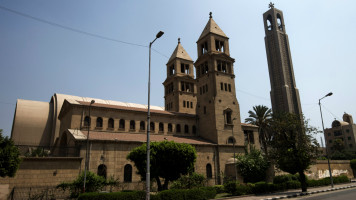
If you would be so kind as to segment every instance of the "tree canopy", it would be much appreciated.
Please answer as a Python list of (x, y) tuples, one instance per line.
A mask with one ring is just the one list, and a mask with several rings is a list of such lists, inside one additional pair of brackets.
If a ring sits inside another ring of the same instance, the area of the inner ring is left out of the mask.
[(11, 139), (7, 137), (3, 137), (2, 133), (2, 129), (0, 129), (0, 176), (3, 177), (9, 176), (10, 177), (14, 177), (21, 161), (20, 157), (20, 153), (17, 147), (16, 147)]
[[(181, 175), (185, 175), (193, 171), (196, 158), (196, 151), (194, 147), (188, 144), (178, 143), (171, 141), (165, 141), (161, 142), (154, 142), (150, 143), (150, 170), (151, 178), (157, 180), (158, 190), (168, 189), (168, 185), (169, 181), (173, 181), (178, 179)], [(137, 172), (141, 177), (142, 181), (146, 179), (146, 144), (144, 144), (134, 149), (127, 155), (127, 159), (133, 161), (138, 171)], [(161, 184), (160, 178), (164, 178), (164, 185)]]
[(259, 132), (259, 141), (263, 150), (266, 156), (268, 153), (268, 142), (270, 141), (271, 137), (271, 136), (267, 130), (272, 116), (272, 113), (271, 109), (266, 106), (262, 105), (258, 105), (253, 107), (253, 111), (248, 111), (249, 115), (249, 117), (245, 119), (245, 122), (248, 123), (255, 125), (259, 127), (258, 134)]
[(247, 148), (245, 153), (246, 154), (237, 156), (237, 161), (236, 165), (240, 174), (244, 178), (244, 182), (247, 183), (253, 183), (261, 181), (264, 181), (266, 176), (266, 171), (269, 167), (269, 163), (267, 159), (262, 155), (260, 150), (258, 150), (253, 147), (251, 147), (249, 152), (248, 153)]
[(271, 147), (269, 155), (274, 161), (276, 165), (276, 167), (282, 170), (291, 174), (299, 173), (303, 193), (307, 190), (306, 180), (305, 176), (304, 171), (308, 169), (311, 164), (315, 161), (318, 155), (318, 149), (319, 145), (316, 140), (316, 139), (312, 137), (312, 134), (320, 132), (316, 128), (309, 126), (307, 120), (301, 120), (301, 117), (299, 115), (288, 113), (274, 113), (270, 125), (270, 129), (273, 133), (273, 139), (271, 143)]

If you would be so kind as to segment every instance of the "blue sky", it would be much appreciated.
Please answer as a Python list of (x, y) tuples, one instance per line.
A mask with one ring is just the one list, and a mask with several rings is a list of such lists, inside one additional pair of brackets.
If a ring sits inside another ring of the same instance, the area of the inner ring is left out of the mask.
[[(143, 46), (147, 46), (154, 39), (157, 32), (161, 30), (166, 33), (152, 45), (157, 52), (152, 53), (151, 105), (164, 106), (162, 83), (165, 79), (167, 61), (177, 44), (177, 38), (181, 37), (181, 43), (193, 60), (197, 58), (196, 42), (209, 19), (209, 12), (213, 12), (213, 18), (229, 38), (231, 56), (236, 60), (234, 64), (237, 98), (240, 104), (241, 122), (248, 116), (248, 112), (253, 106), (262, 104), (270, 107), (270, 86), (264, 40), (263, 13), (268, 10), (269, 1), (212, 1), (208, 0), (190, 1), (136, 1), (128, 0), (114, 1), (54, 0), (50, 1), (40, 0), (15, 0), (7, 1), (1, 0), (0, 5), (0, 125), (6, 135), (10, 135), (17, 98), (49, 102), (51, 95), (58, 93), (136, 103), (147, 104), (148, 48)], [(300, 1), (274, 1), (275, 7), (283, 11), (286, 31), (289, 39), (297, 88), (299, 89), (303, 112), (313, 126), (321, 127), (318, 99), (331, 91), (335, 94), (323, 100), (323, 110), (325, 126), (329, 128), (334, 118), (341, 119), (344, 111), (356, 117), (356, 66), (356, 1), (329, 1), (325, 0), (313, 1), (302, 0)], [(40, 19), (84, 32), (80, 33), (38, 21), (30, 17)], [(95, 34), (112, 40), (92, 36), (84, 33)], [(128, 42), (140, 45), (129, 45), (118, 41)], [(17, 14), (6, 9), (18, 12)]]

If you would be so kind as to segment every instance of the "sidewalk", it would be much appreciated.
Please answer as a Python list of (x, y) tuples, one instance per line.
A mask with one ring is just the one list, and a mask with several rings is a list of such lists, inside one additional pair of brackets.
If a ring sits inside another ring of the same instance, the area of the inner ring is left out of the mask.
[(273, 193), (269, 194), (253, 195), (237, 196), (233, 197), (229, 197), (218, 199), (221, 200), (266, 200), (283, 199), (295, 197), (299, 196), (310, 195), (318, 193), (326, 192), (345, 189), (352, 188), (356, 187), (356, 183), (355, 182), (351, 182), (351, 183), (340, 184), (334, 185), (334, 189), (331, 189), (331, 186), (324, 186), (320, 187), (308, 188), (308, 192), (307, 193), (303, 193), (302, 194), (301, 189), (295, 190), (289, 190), (281, 192)]

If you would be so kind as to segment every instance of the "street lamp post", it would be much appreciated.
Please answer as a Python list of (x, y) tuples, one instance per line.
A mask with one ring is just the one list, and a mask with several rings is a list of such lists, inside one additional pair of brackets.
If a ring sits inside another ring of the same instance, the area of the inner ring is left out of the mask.
[(91, 119), (91, 115), (90, 113), (91, 109), (91, 105), (95, 103), (95, 100), (91, 100), (90, 104), (89, 105), (89, 122), (88, 127), (87, 140), (86, 149), (85, 166), (84, 179), (83, 188), (83, 192), (85, 192), (86, 181), (86, 177), (87, 171), (89, 167), (89, 138), (91, 122), (92, 121)]
[(146, 146), (147, 146), (146, 152), (147, 156), (146, 164), (146, 200), (149, 200), (150, 198), (150, 84), (151, 66), (151, 47), (155, 40), (161, 37), (164, 33), (165, 32), (159, 31), (156, 36), (156, 37), (149, 45), (149, 67), (148, 86), (148, 102), (147, 121), (147, 142)]
[[(330, 96), (334, 93), (331, 92), (329, 93), (320, 99), (319, 99), (320, 115), (321, 113), (322, 126), (324, 135), (324, 139), (326, 139), (325, 136), (325, 132), (323, 120), (321, 105), (321, 100), (326, 97)], [(328, 163), (329, 172), (331, 184), (332, 189), (334, 187), (332, 175), (330, 164), (329, 154), (327, 146), (326, 147), (326, 151)]]

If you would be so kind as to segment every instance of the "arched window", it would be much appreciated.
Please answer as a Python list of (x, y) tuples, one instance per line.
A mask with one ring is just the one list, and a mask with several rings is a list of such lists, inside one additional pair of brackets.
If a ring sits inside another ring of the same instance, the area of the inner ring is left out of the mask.
[(96, 121), (96, 127), (101, 128), (103, 127), (103, 119), (100, 117), (98, 117)]
[(162, 132), (164, 131), (164, 127), (163, 123), (159, 123), (159, 131)]
[(146, 122), (142, 121), (140, 123), (140, 130), (145, 130), (145, 123)]
[(154, 133), (155, 129), (155, 123), (154, 122), (150, 122), (150, 131), (153, 131)]
[(283, 26), (281, 16), (278, 12), (277, 14), (277, 21), (278, 29), (281, 31), (283, 31)]
[(120, 119), (119, 124), (119, 129), (125, 129), (125, 120), (124, 119)]
[(102, 164), (100, 166), (99, 164), (97, 171), (97, 175), (100, 176), (104, 177), (106, 180), (107, 174), (107, 169), (106, 165)]
[(114, 127), (114, 120), (111, 118), (109, 118), (108, 123), (108, 128), (109, 128), (113, 129)]
[(124, 182), (132, 182), (132, 166), (130, 164), (126, 164), (124, 168)]
[(232, 124), (232, 110), (228, 108), (229, 109), (224, 110), (225, 125), (226, 124)]
[(227, 143), (230, 144), (234, 144), (235, 142), (235, 138), (231, 136), (230, 138), (229, 136)]
[(272, 16), (270, 15), (268, 15), (266, 23), (267, 23), (267, 30), (270, 31), (273, 29), (272, 18)]
[(168, 125), (168, 132), (172, 132), (172, 124), (170, 122)]
[(181, 128), (180, 124), (177, 124), (176, 127), (176, 132), (179, 133), (181, 132)]
[(185, 133), (189, 133), (189, 129), (188, 125), (185, 125), (184, 127), (184, 131)]
[(90, 125), (90, 121), (91, 121), (89, 116), (86, 116), (84, 120), (84, 125), (85, 127), (89, 127)]
[(130, 130), (135, 130), (135, 122), (136, 121), (132, 120), (130, 122)]
[(193, 134), (196, 134), (196, 127), (197, 126), (193, 125), (192, 130)]
[(211, 179), (212, 177), (212, 169), (211, 164), (208, 163), (206, 166), (206, 175), (207, 179)]

